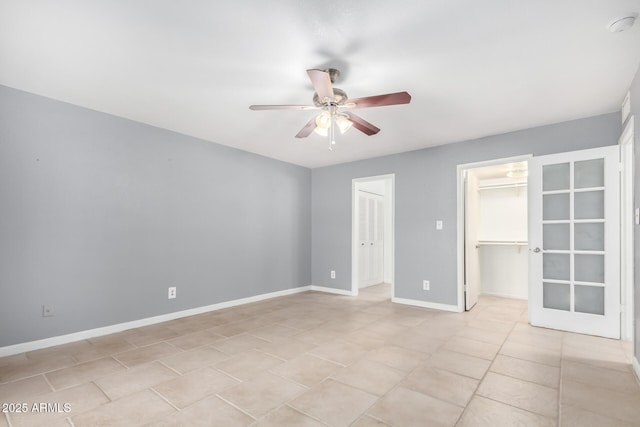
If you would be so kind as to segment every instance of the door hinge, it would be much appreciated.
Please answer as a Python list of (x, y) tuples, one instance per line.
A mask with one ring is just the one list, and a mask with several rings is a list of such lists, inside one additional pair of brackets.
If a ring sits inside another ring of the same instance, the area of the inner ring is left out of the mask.
[(624, 165), (621, 161), (619, 164), (619, 170), (621, 173), (624, 169)]
[(464, 284), (464, 291), (466, 292), (468, 289), (468, 285), (466, 284)]
[(620, 313), (624, 313), (625, 312), (625, 308), (623, 307), (626, 307), (622, 304), (620, 304)]

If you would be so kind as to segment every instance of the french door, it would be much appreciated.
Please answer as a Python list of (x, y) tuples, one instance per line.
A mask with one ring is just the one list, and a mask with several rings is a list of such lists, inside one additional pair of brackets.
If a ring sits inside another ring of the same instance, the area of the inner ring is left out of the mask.
[(532, 325), (612, 338), (620, 338), (620, 202), (619, 151), (618, 145), (593, 149), (536, 157), (529, 161), (529, 247), (530, 252), (529, 317)]

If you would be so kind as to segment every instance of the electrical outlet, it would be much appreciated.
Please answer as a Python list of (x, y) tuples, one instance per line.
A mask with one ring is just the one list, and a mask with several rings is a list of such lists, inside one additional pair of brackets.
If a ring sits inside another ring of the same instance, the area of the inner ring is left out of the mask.
[(428, 280), (423, 280), (423, 290), (428, 291), (430, 290), (430, 281)]
[(42, 316), (45, 317), (50, 317), (54, 315), (54, 310), (52, 306), (44, 305), (43, 306)]
[(176, 287), (169, 287), (168, 290), (168, 299), (175, 299), (176, 297)]
[(330, 273), (330, 275), (331, 279), (335, 279), (336, 277), (336, 273), (333, 269)]
[(442, 230), (443, 228), (443, 221), (441, 220), (437, 220), (436, 223), (436, 229), (438, 230)]

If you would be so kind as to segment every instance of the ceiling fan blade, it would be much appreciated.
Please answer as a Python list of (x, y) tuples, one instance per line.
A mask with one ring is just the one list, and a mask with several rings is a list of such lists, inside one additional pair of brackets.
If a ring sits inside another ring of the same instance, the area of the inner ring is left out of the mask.
[(345, 113), (353, 124), (353, 127), (370, 136), (378, 133), (380, 130), (379, 128), (356, 115), (350, 112)]
[(316, 69), (311, 69), (306, 71), (307, 72), (316, 92), (318, 96), (321, 101), (325, 98), (332, 100), (334, 99), (334, 94), (332, 85), (329, 73), (325, 71)]
[(407, 92), (396, 92), (398, 93), (393, 93), (347, 100), (346, 104), (345, 106), (353, 108), (365, 108), (390, 105), (407, 104), (411, 101), (411, 95)]
[(255, 110), (310, 110), (317, 109), (320, 108), (315, 106), (309, 105), (251, 105), (248, 109)]
[(311, 132), (315, 129), (317, 125), (316, 124), (315, 117), (314, 117), (294, 136), (297, 138), (304, 138), (310, 135)]

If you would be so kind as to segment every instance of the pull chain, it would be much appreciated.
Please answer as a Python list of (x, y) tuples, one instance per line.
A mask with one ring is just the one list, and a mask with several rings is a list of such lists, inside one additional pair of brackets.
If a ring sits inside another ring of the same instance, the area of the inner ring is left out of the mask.
[(331, 106), (330, 111), (330, 125), (328, 134), (329, 140), (329, 150), (332, 151), (333, 149), (333, 145), (335, 145), (335, 128), (336, 124), (335, 121), (336, 113), (335, 115), (336, 108)]

